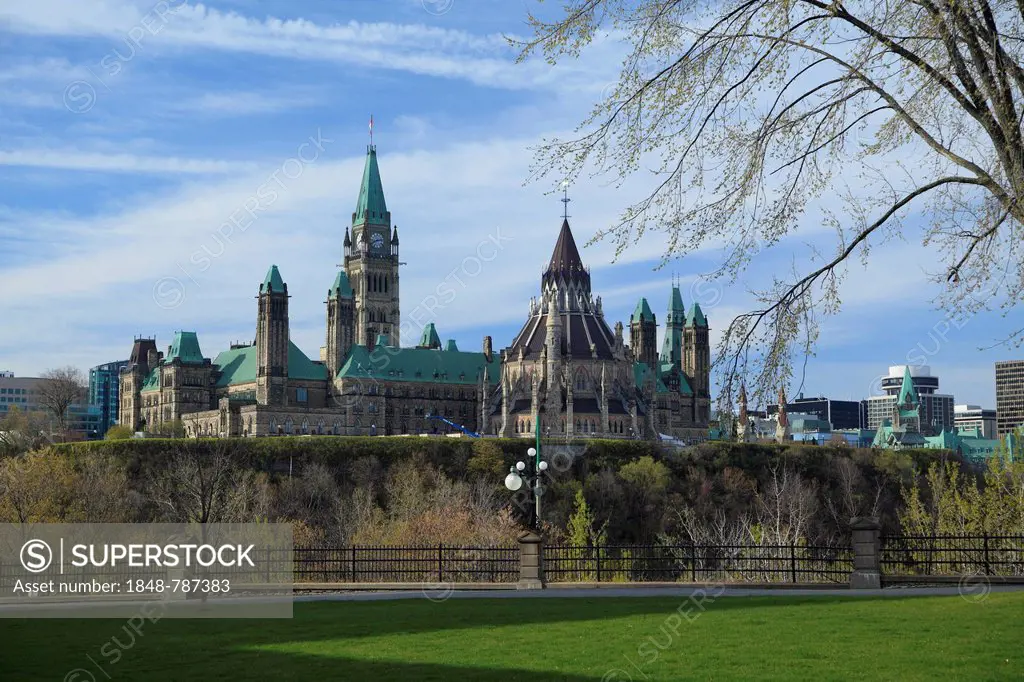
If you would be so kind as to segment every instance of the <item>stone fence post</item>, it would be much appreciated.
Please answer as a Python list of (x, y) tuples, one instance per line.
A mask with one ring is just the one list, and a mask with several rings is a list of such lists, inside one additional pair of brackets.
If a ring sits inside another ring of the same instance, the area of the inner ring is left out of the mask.
[(520, 557), (520, 576), (516, 589), (543, 589), (545, 585), (543, 559), (543, 538), (531, 531), (523, 534), (519, 539)]
[(850, 589), (881, 589), (880, 544), (880, 524), (876, 518), (866, 517), (854, 517), (851, 521), (853, 552), (853, 571), (850, 576)]

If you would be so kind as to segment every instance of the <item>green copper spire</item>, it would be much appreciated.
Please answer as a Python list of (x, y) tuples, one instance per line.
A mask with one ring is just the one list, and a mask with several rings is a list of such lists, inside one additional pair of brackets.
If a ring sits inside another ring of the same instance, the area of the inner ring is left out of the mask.
[(390, 225), (390, 215), (387, 209), (378, 166), (375, 146), (369, 145), (356, 208), (352, 220), (354, 225), (366, 222), (381, 225)]
[(425, 325), (418, 348), (436, 349), (440, 349), (442, 345), (434, 324), (432, 322)]
[(661, 363), (670, 363), (682, 369), (682, 355), (683, 343), (682, 334), (686, 316), (685, 308), (678, 286), (673, 286), (671, 292), (662, 351), (660, 357)]
[(641, 298), (638, 302), (635, 310), (632, 315), (630, 320), (631, 322), (642, 321), (646, 322), (655, 320), (654, 315), (650, 307), (646, 298)]
[(272, 265), (268, 271), (264, 281), (261, 287), (261, 292), (273, 291), (278, 292), (285, 292), (285, 285), (276, 265)]
[(678, 286), (673, 286), (670, 299), (670, 303), (668, 311), (668, 324), (676, 324), (681, 325), (685, 324), (685, 319), (686, 315), (685, 306), (682, 299), (680, 291)]
[(918, 395), (914, 388), (909, 365), (906, 366), (903, 380), (897, 403), (897, 407), (902, 408), (908, 406), (917, 407), (919, 403)]
[(329, 299), (340, 298), (351, 298), (354, 294), (348, 278), (346, 274), (343, 270), (339, 270), (333, 284), (329, 290)]
[(707, 321), (698, 303), (694, 302), (687, 317), (686, 324), (691, 327), (707, 327)]

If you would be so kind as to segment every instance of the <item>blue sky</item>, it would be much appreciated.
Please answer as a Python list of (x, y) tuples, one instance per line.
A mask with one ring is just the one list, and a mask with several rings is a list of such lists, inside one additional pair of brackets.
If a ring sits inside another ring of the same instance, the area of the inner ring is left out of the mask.
[[(0, 9), (0, 369), (30, 376), (66, 363), (85, 368), (127, 356), (134, 335), (155, 335), (165, 347), (177, 329), (196, 330), (207, 357), (254, 335), (255, 292), (270, 264), (277, 264), (290, 287), (292, 338), (313, 358), (324, 338), (324, 297), (341, 257), (341, 241), (355, 203), (371, 112), (387, 202), (403, 241), (402, 306), (404, 318), (436, 322), (442, 338), (455, 338), (462, 349), (478, 349), (486, 333), (504, 348), (523, 321), (559, 228), (562, 205), (549, 184), (526, 184), (534, 146), (544, 137), (569, 134), (615, 80), (623, 46), (604, 36), (576, 62), (553, 67), (537, 59), (518, 65), (501, 35), (526, 35), (525, 12), (539, 8), (533, 0), (222, 0), (201, 4), (172, 0), (5, 0)], [(958, 401), (994, 406), (994, 361), (1014, 357), (1007, 349), (982, 350), (1009, 327), (997, 314), (957, 315), (952, 325), (930, 302), (940, 292), (926, 277), (938, 263), (913, 235), (875, 247), (867, 264), (852, 263), (846, 276), (843, 313), (826, 325), (816, 356), (809, 361), (803, 392), (849, 399), (865, 397), (888, 365), (925, 359)], [(583, 249), (609, 322), (625, 321), (642, 294), (662, 319), (673, 273), (679, 277), (685, 298), (697, 298), (716, 330), (749, 304), (747, 288), (764, 286), (775, 272), (809, 261), (807, 239), (786, 241), (764, 254), (733, 287), (700, 280), (716, 263), (714, 252), (701, 252), (657, 270), (662, 243), (653, 233), (616, 260), (610, 243)], [(571, 188), (570, 220), (580, 245), (650, 187), (651, 176), (641, 174), (615, 189), (608, 178), (583, 179)], [(258, 190), (275, 187), (275, 199), (253, 217), (237, 220)], [(443, 306), (431, 306), (429, 297), (446, 279), (458, 294)]]

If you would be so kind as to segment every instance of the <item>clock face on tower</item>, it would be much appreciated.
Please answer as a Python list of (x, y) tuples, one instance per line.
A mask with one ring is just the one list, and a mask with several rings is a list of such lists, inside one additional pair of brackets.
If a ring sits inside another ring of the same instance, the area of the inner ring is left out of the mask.
[(378, 250), (382, 248), (384, 244), (384, 236), (380, 233), (373, 233), (370, 238), (371, 245), (373, 249)]

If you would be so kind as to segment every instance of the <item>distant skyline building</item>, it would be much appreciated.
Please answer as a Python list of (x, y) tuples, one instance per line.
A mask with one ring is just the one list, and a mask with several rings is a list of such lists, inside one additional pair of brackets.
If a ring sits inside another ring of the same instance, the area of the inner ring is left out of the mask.
[[(857, 401), (834, 400), (823, 396), (813, 397), (805, 397), (802, 393), (794, 401), (787, 403), (786, 412), (814, 415), (820, 420), (828, 422), (833, 430), (846, 429), (857, 429), (861, 427), (861, 404)], [(767, 406), (767, 415), (770, 417), (778, 412), (778, 405), (771, 404)]]
[(904, 374), (909, 370), (913, 389), (919, 400), (919, 432), (927, 436), (954, 429), (954, 399), (952, 395), (938, 393), (939, 385), (939, 377), (932, 374), (930, 366), (918, 366), (898, 365), (888, 367), (888, 375), (883, 377), (881, 385), (884, 395), (868, 397), (864, 402), (864, 428), (876, 430), (882, 426), (885, 420), (890, 418), (904, 384)]
[(1024, 425), (1024, 360), (995, 362), (995, 368), (997, 431), (998, 436), (1003, 436)]
[(997, 439), (997, 411), (993, 409), (985, 409), (977, 405), (965, 405), (954, 405), (954, 422), (958, 432), (963, 433), (976, 430), (985, 439)]
[(119, 378), (120, 370), (128, 365), (128, 360), (110, 362), (89, 369), (88, 403), (98, 408), (100, 417), (98, 427), (99, 436), (103, 436), (109, 428), (117, 423), (119, 404)]
[[(47, 409), (39, 401), (39, 386), (45, 379), (37, 377), (16, 377), (12, 372), (2, 372), (0, 376), (0, 418), (7, 416), (13, 406), (23, 411), (41, 411)], [(99, 407), (83, 403), (69, 406), (67, 419), (68, 437), (73, 440), (97, 439), (101, 437), (100, 424), (103, 416)]]

